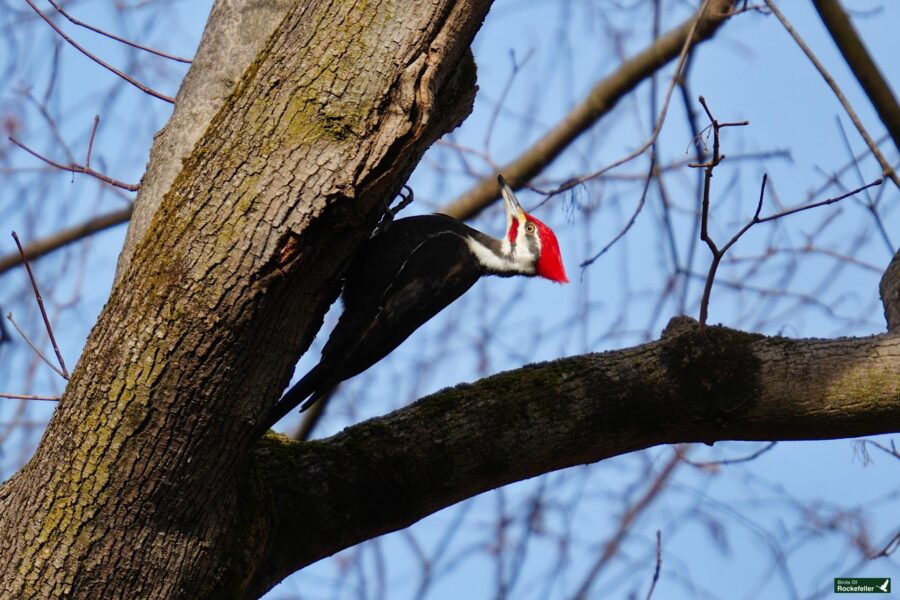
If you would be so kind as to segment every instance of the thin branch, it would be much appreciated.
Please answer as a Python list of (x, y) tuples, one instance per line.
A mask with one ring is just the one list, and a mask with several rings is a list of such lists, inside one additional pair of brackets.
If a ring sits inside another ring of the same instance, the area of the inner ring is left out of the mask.
[[(26, 254), (15, 231), (11, 234), (15, 241), (33, 288), (34, 294), (40, 310), (47, 332), (61, 369), (60, 373), (65, 379), (69, 379), (69, 373), (67, 369), (63, 358), (58, 346), (48, 317), (44, 305), (37, 283)], [(12, 322), (12, 316), (10, 312), (8, 317)]]
[(62, 135), (58, 123), (48, 108), (46, 102), (38, 101), (28, 88), (22, 88), (19, 93), (30, 102), (41, 115), (48, 127), (53, 138), (65, 154), (68, 161), (73, 162), (75, 160), (71, 150)]
[[(130, 191), (137, 191), (141, 188), (139, 184), (128, 184), (112, 178), (93, 169), (86, 165), (81, 165), (73, 163), (66, 165), (52, 160), (44, 156), (30, 148), (15, 138), (9, 137), (9, 141), (46, 163), (61, 170), (75, 173), (79, 173), (91, 176), (110, 185)], [(91, 140), (93, 143), (93, 134)]]
[[(685, 113), (686, 120), (692, 134), (691, 143), (694, 149), (694, 163), (704, 163), (707, 150), (701, 139), (701, 132), (697, 120), (697, 113), (693, 106), (692, 95), (690, 90), (689, 75), (693, 60), (689, 58), (679, 83), (681, 98)], [(692, 268), (699, 238), (699, 220), (694, 220), (685, 259), (683, 263), (683, 271), (678, 274), (684, 277), (678, 304), (680, 314), (684, 314), (686, 310), (688, 294), (690, 289), (690, 278), (686, 275)], [(704, 177), (703, 173), (698, 170), (695, 186), (696, 193), (699, 197), (702, 193)], [(689, 153), (687, 148), (685, 154)]]
[(743, 457), (731, 459), (725, 459), (716, 461), (696, 462), (685, 457), (684, 462), (692, 466), (702, 469), (713, 469), (720, 466), (750, 462), (773, 449), (777, 445), (777, 441), (772, 441), (762, 448), (757, 450), (749, 455)]
[(0, 398), (15, 399), (29, 400), (46, 401), (57, 401), (61, 398), (52, 396), (46, 396), (23, 394), (15, 394), (0, 392)]
[(774, 220), (803, 211), (828, 205), (835, 203), (855, 195), (869, 188), (883, 184), (884, 179), (878, 179), (839, 196), (818, 202), (789, 209), (769, 216), (754, 219), (754, 223), (762, 223)]
[(152, 96), (167, 102), (174, 104), (175, 99), (160, 93), (139, 82), (123, 72), (110, 65), (91, 53), (81, 46), (70, 37), (43, 12), (40, 9), (32, 0), (25, 0), (28, 5), (55, 31), (67, 42), (87, 57), (144, 92)]
[(656, 158), (655, 154), (651, 154), (650, 167), (645, 179), (645, 183), (637, 207), (626, 224), (613, 239), (609, 242), (598, 252), (590, 258), (583, 261), (579, 266), (583, 269), (589, 266), (602, 256), (628, 232), (633, 226), (645, 203), (650, 186), (654, 178), (656, 163)]
[(620, 520), (616, 531), (605, 545), (603, 551), (594, 564), (580, 587), (573, 597), (578, 600), (583, 600), (588, 597), (592, 585), (602, 569), (617, 552), (636, 519), (646, 510), (664, 489), (678, 465), (682, 462), (684, 452), (680, 447), (676, 447), (672, 456), (642, 496), (624, 512)]
[(85, 168), (89, 168), (90, 164), (93, 147), (94, 142), (97, 130), (99, 125), (100, 119), (99, 115), (95, 115), (89, 140), (85, 164)]
[[(675, 273), (680, 273), (682, 268), (679, 256), (676, 237), (671, 218), (671, 200), (660, 169), (651, 170), (655, 175), (657, 189), (661, 207), (663, 228), (665, 232), (668, 248)], [(651, 86), (649, 101), (649, 118), (652, 120), (658, 112), (658, 73), (654, 73), (650, 80)], [(658, 40), (661, 29), (662, 8), (660, 0), (653, 0), (653, 19), (652, 34), (654, 43)], [(679, 76), (675, 83), (678, 88), (689, 71), (691, 63), (689, 55), (683, 65)], [(651, 150), (651, 157), (655, 162), (655, 157), (659, 155), (658, 138), (654, 143)], [(654, 326), (656, 317), (662, 313), (660, 309), (653, 311)], [(663, 296), (670, 296), (666, 292)]]
[[(123, 209), (95, 217), (84, 222), (28, 244), (25, 249), (30, 259), (34, 260), (111, 227), (128, 222), (132, 213), (132, 206)], [(17, 251), (0, 257), (0, 275), (22, 263), (22, 257)]]
[(900, 453), (893, 439), (890, 442), (890, 448), (872, 440), (861, 440), (854, 443), (854, 453), (860, 456), (865, 467), (873, 462), (869, 453), (867, 447), (871, 446), (896, 459), (900, 459)]
[[(613, 73), (596, 84), (582, 101), (577, 105), (552, 129), (514, 160), (498, 169), (515, 188), (534, 177), (550, 164), (580, 135), (615, 107), (617, 103), (653, 73), (680, 55), (685, 47), (691, 47), (710, 38), (731, 15), (729, 10), (733, 2), (714, 2), (715, 10), (707, 11), (708, 0), (693, 16), (676, 28), (661, 36), (656, 42), (625, 62)], [(442, 208), (440, 212), (462, 219), (474, 217), (499, 197), (496, 172), (483, 178), (468, 192)]]
[(48, 0), (58, 12), (72, 23), (119, 42), (143, 51), (171, 60), (187, 64), (191, 64), (191, 59), (184, 58), (141, 45), (111, 33), (105, 31), (77, 19), (65, 11), (58, 3), (53, 0)]
[(700, 226), (700, 238), (709, 248), (712, 256), (700, 303), (700, 312), (698, 322), (698, 330), (702, 332), (706, 327), (710, 297), (717, 270), (726, 252), (751, 228), (757, 224), (776, 220), (789, 215), (838, 202), (876, 185), (882, 184), (883, 180), (879, 179), (839, 196), (814, 203), (782, 211), (766, 217), (760, 217), (764, 199), (767, 180), (767, 174), (763, 175), (757, 206), (753, 217), (720, 249), (708, 233), (711, 182), (714, 170), (725, 157), (720, 152), (719, 131), (725, 127), (748, 125), (749, 122), (720, 123), (713, 116), (704, 98), (700, 96), (699, 100), (709, 119), (713, 137), (713, 149), (711, 158), (705, 163), (692, 163), (687, 166), (705, 169), (702, 199)]
[(885, 78), (871, 57), (850, 19), (837, 0), (813, 0), (813, 5), (848, 65), (869, 99), (893, 140), (896, 148), (900, 151), (900, 106)]
[(484, 144), (485, 151), (489, 151), (492, 137), (497, 120), (508, 95), (517, 76), (522, 68), (534, 54), (534, 48), (530, 48), (521, 62), (516, 60), (514, 51), (510, 50), (511, 58), (512, 68), (487, 126), (483, 146)]
[(708, 312), (708, 306), (712, 288), (718, 266), (727, 251), (753, 226), (757, 224), (776, 220), (786, 216), (838, 202), (854, 195), (868, 188), (882, 184), (883, 180), (879, 179), (839, 196), (811, 204), (797, 207), (764, 217), (759, 217), (761, 210), (767, 179), (767, 173), (763, 177), (758, 205), (753, 217), (720, 249), (715, 249), (715, 245), (710, 238), (709, 243), (713, 256), (706, 279), (700, 308), (699, 329), (704, 329)]
[[(894, 254), (895, 248), (880, 216), (878, 210), (878, 200), (872, 198), (867, 192), (864, 205), (870, 213), (890, 255)], [(849, 156), (854, 156), (854, 154), (851, 143), (840, 118), (836, 117), (835, 120), (844, 145)], [(863, 174), (858, 161), (854, 161), (852, 166), (861, 184), (865, 182), (865, 178)], [(844, 188), (840, 181), (835, 182), (842, 188)]]
[[(811, 199), (824, 192), (833, 185), (840, 183), (840, 177), (849, 170), (856, 167), (858, 162), (864, 158), (868, 153), (868, 149), (851, 156), (850, 160), (829, 174), (829, 173), (822, 169), (817, 167), (821, 175), (826, 177), (825, 181), (816, 188), (807, 193), (807, 198)], [(884, 134), (875, 142), (880, 145), (889, 139), (889, 134)]]
[[(736, 126), (745, 126), (750, 122), (719, 123), (713, 116), (704, 97), (700, 95), (699, 100), (710, 121), (710, 126), (713, 136), (713, 151), (709, 161), (702, 163), (689, 163), (689, 167), (704, 168), (704, 179), (701, 209), (700, 238), (709, 248), (713, 256), (709, 269), (700, 305), (699, 323), (698, 328), (701, 332), (705, 330), (708, 313), (708, 306), (713, 283), (718, 266), (727, 249), (751, 226), (747, 225), (720, 250), (709, 235), (708, 229), (711, 183), (715, 167), (716, 168), (726, 156), (720, 154), (720, 130), (725, 127)], [(758, 217), (762, 204), (762, 190), (754, 218)], [(763, 180), (763, 191), (765, 187), (766, 176)]]
[(654, 591), (660, 575), (662, 559), (661, 558), (661, 530), (656, 530), (656, 563), (655, 570), (651, 585), (645, 598), (645, 600), (651, 600)]
[(895, 552), (900, 548), (900, 531), (883, 547), (883, 549), (876, 554), (870, 557), (873, 559), (881, 557), (887, 557), (891, 555)]
[(802, 38), (791, 25), (784, 15), (771, 0), (764, 0), (766, 5), (781, 23), (785, 29), (819, 72), (847, 113), (874, 156), (883, 169), (883, 176), (891, 179), (896, 186), (900, 189), (900, 177), (884, 156), (877, 144), (867, 131), (859, 118), (835, 81)]
[(589, 180), (597, 177), (630, 161), (644, 153), (654, 145), (664, 125), (671, 99), (684, 68), (689, 53), (693, 45), (696, 29), (711, 4), (711, 0), (705, 0), (701, 6), (681, 49), (677, 65), (667, 90), (651, 136), (644, 144), (624, 157), (592, 173), (568, 180), (558, 187), (545, 193), (551, 196), (568, 190)]
[(32, 351), (45, 363), (53, 370), (62, 377), (68, 379), (67, 375), (65, 374), (45, 356), (37, 346), (25, 333), (14, 319), (11, 312), (7, 314), (7, 318), (13, 326), (16, 331), (22, 338)]

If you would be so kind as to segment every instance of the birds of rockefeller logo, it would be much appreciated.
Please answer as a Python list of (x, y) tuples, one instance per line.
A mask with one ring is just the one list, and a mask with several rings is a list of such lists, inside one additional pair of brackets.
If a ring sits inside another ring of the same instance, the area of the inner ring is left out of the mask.
[(891, 578), (834, 578), (834, 593), (891, 593)]

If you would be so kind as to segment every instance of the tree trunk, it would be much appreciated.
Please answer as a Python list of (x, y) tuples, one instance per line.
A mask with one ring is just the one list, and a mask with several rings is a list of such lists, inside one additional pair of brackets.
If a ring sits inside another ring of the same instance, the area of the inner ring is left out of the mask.
[(426, 148), (470, 112), (476, 76), (469, 46), (489, 6), (488, 0), (417, 3), (376, 1), (353, 5), (307, 0), (293, 5), (215, 117), (178, 174), (114, 288), (33, 459), (0, 489), (0, 574), (5, 598), (241, 598), (260, 556), (254, 556), (253, 532), (241, 519), (249, 460), (262, 432), (258, 425), (288, 382), (294, 362), (311, 341), (336, 293), (339, 276), (356, 246), (371, 231), (385, 200), (397, 192)]

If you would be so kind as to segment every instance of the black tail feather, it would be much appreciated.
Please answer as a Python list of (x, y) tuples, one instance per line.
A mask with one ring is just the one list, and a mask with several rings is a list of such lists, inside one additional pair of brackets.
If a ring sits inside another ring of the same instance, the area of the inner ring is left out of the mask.
[[(302, 403), (301, 412), (307, 409), (325, 392), (333, 386), (329, 385), (323, 390), (321, 386), (329, 369), (321, 362), (312, 369), (283, 395), (273, 408), (269, 415), (265, 425), (266, 430), (270, 428), (295, 408)], [(304, 402), (308, 398), (310, 399)]]
[(299, 412), (303, 413), (313, 406), (314, 404), (330, 391), (330, 387), (326, 389), (318, 389), (313, 392), (300, 406)]

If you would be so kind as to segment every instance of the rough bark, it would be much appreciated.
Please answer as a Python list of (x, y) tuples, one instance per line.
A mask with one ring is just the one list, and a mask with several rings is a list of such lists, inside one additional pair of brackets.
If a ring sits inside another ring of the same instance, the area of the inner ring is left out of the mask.
[(427, 147), (469, 112), (474, 92), (474, 69), (469, 46), (490, 3), (486, 1), (375, 2), (353, 5), (308, 0), (293, 5), (184, 163), (114, 288), (35, 455), (26, 467), (0, 488), (0, 578), (5, 598), (224, 598), (244, 595), (246, 573), (258, 558), (243, 554), (245, 524), (238, 517), (249, 458), (261, 432), (257, 425), (287, 383), (295, 360), (309, 343), (335, 293), (337, 280), (357, 244), (371, 231), (385, 197), (393, 196)]
[(900, 330), (900, 250), (894, 256), (885, 271), (880, 282), (879, 290), (882, 301), (887, 327), (889, 331), (896, 331)]
[(371, 537), (404, 527), (455, 502), (494, 488), (543, 473), (665, 443), (729, 440), (803, 440), (848, 437), (900, 431), (900, 334), (830, 340), (770, 338), (717, 327), (699, 333), (693, 320), (670, 329), (662, 340), (624, 350), (574, 357), (527, 367), (440, 392), (386, 416), (359, 424), (322, 441), (298, 442), (270, 434), (256, 453), (247, 518), (269, 534), (264, 540), (267, 570), (254, 573), (250, 588), (263, 591), (291, 571)]
[(146, 171), (141, 181), (141, 188), (135, 200), (124, 245), (118, 259), (116, 281), (120, 279), (130, 263), (135, 247), (149, 228), (153, 217), (180, 170), (184, 159), (188, 156), (241, 77), (287, 12), (291, 4), (291, 0), (277, 0), (262, 2), (251, 0), (216, 0), (213, 5), (191, 67), (181, 84), (173, 112), (168, 122), (155, 136)]

